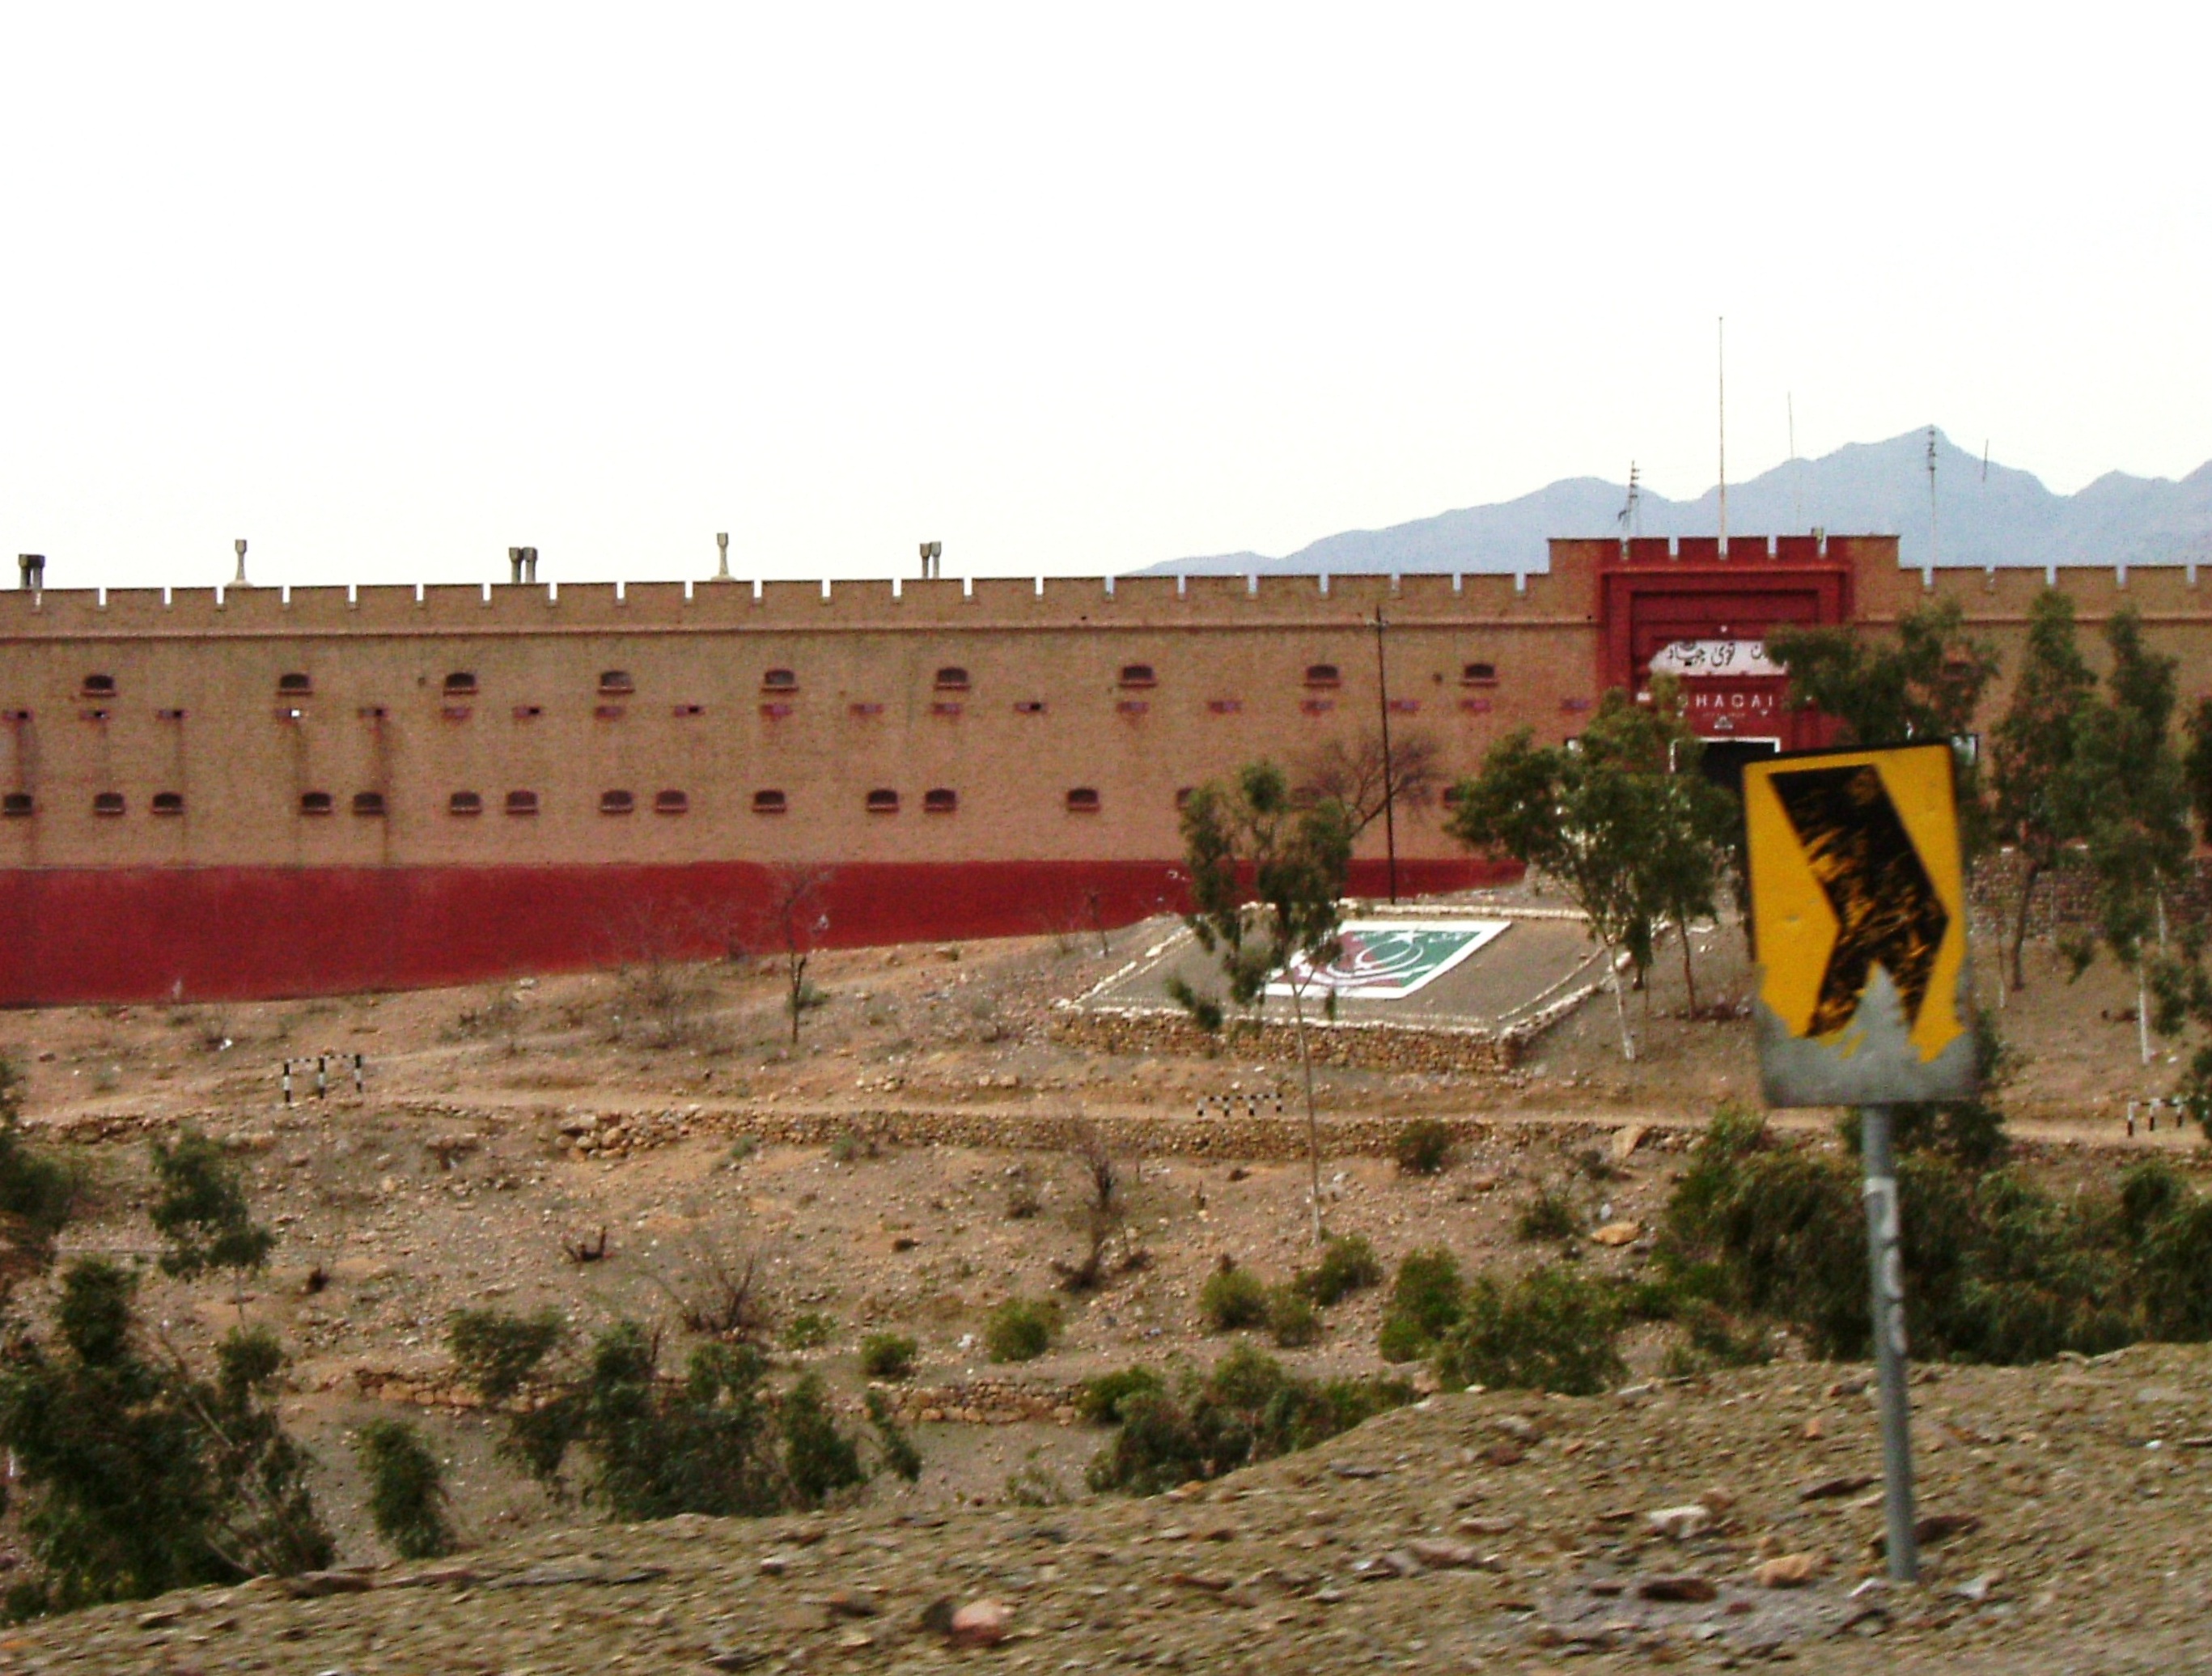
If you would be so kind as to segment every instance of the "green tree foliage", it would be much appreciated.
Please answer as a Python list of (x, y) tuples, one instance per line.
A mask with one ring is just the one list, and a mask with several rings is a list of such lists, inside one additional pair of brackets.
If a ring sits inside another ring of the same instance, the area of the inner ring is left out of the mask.
[(1438, 1175), (1449, 1167), (1455, 1149), (1451, 1125), (1438, 1118), (1417, 1118), (1407, 1124), (1399, 1131), (1394, 1150), (1400, 1170), (1406, 1174)]
[(55, 1242), (74, 1213), (82, 1186), (82, 1173), (25, 1141), (20, 1121), (23, 1081), (13, 1063), (0, 1055), (0, 1304), (19, 1280), (47, 1271), (54, 1259)]
[[(1899, 1170), (1907, 1313), (1917, 1356), (1934, 1359), (2017, 1363), (2047, 1358), (2064, 1350), (2095, 1354), (2142, 1338), (2192, 1341), (2212, 1338), (2212, 1204), (2162, 1162), (2136, 1166), (2112, 1192), (2054, 1199), (2015, 1169), (1980, 1170), (1933, 1146), (1900, 1155)], [(1817, 1357), (1864, 1357), (1870, 1345), (1862, 1186), (1848, 1159), (1778, 1140), (1755, 1115), (1725, 1112), (1709, 1128), (1667, 1211), (1656, 1260), (1680, 1319), (1704, 1305), (1790, 1326)]]
[[(1814, 710), (1836, 722), (1842, 744), (1867, 746), (1965, 738), (1972, 734), (1983, 699), (2001, 664), (1990, 645), (1968, 634), (1962, 606), (1949, 599), (1917, 607), (1899, 619), (1893, 636), (1847, 627), (1784, 628), (1769, 634), (1768, 650), (1789, 672), (1789, 704), (1793, 710)], [(1959, 762), (1961, 823), (1970, 861), (1986, 837), (1976, 759), (1965, 753)]]
[[(2084, 702), (2077, 716), (2070, 767), (2059, 783), (2064, 826), (2082, 835), (2097, 884), (2098, 938), (2138, 980), (2138, 1051), (2145, 1065), (2152, 1059), (2150, 985), (2154, 965), (2167, 947), (2167, 905), (2187, 882), (2193, 847), (2188, 768), (2171, 728), (2175, 707), (2177, 660), (2146, 646), (2139, 617), (2131, 607), (2115, 613), (2105, 631), (2112, 659), (2105, 696)], [(2077, 975), (2094, 957), (2095, 943), (2078, 939), (2068, 949)]]
[(274, 1233), (253, 1222), (239, 1171), (216, 1142), (193, 1128), (185, 1129), (173, 1146), (155, 1140), (149, 1149), (157, 1194), (150, 1220), (167, 1245), (159, 1261), (165, 1273), (188, 1279), (222, 1267), (246, 1272), (261, 1268), (276, 1241)]
[[(1606, 693), (1583, 735), (1567, 746), (1539, 746), (1525, 728), (1492, 747), (1476, 776), (1455, 787), (1450, 832), (1478, 852), (1513, 859), (1552, 881), (1585, 915), (1607, 959), (1624, 1057), (1637, 1057), (1618, 975), (1622, 961), (1634, 969), (1639, 985), (1653, 961), (1658, 924), (1670, 916), (1680, 925), (1714, 911), (1736, 823), (1732, 799), (1698, 772), (1702, 746), (1683, 716), (1677, 685), (1656, 683), (1651, 704), (1639, 705), (1618, 689)], [(1694, 975), (1686, 935), (1683, 954), (1694, 1009)]]
[(356, 1459), (369, 1485), (369, 1510), (378, 1534), (397, 1556), (404, 1559), (434, 1558), (452, 1552), (457, 1545), (442, 1467), (418, 1430), (406, 1421), (379, 1417), (362, 1426), (354, 1439)]
[(306, 1481), (307, 1457), (283, 1430), (274, 1404), (284, 1356), (266, 1332), (233, 1332), (218, 1348), (216, 1377), (201, 1380), (177, 1359), (148, 1356), (133, 1313), (134, 1276), (97, 1258), (72, 1265), (64, 1276), (49, 1338), (20, 1338), (0, 1361), (0, 1442), (15, 1457), (24, 1505), (21, 1527), (35, 1575), (9, 1591), (9, 1609), (16, 1616), (146, 1596), (186, 1585), (233, 1582), (263, 1573), (289, 1574), (329, 1564), (334, 1545), (316, 1515)]
[(1056, 1300), (1033, 1300), (1016, 1297), (1006, 1300), (994, 1310), (985, 1324), (985, 1345), (993, 1361), (1004, 1363), (1031, 1361), (1047, 1353), (1059, 1333), (1060, 1324), (1060, 1305)]
[[(489, 1399), (535, 1384), (544, 1394), (535, 1405), (507, 1414), (502, 1450), (537, 1478), (558, 1488), (572, 1453), (581, 1452), (590, 1461), (581, 1494), (625, 1521), (690, 1513), (738, 1517), (815, 1508), (869, 1477), (860, 1441), (839, 1426), (819, 1381), (810, 1375), (780, 1394), (768, 1387), (768, 1359), (752, 1345), (710, 1343), (693, 1347), (679, 1380), (662, 1379), (659, 1337), (635, 1322), (620, 1321), (597, 1337), (576, 1368), (549, 1370), (542, 1364), (560, 1340), (544, 1331), (544, 1319), (509, 1317), (496, 1326), (471, 1311), (455, 1319), (448, 1341), (464, 1375)], [(880, 1464), (904, 1477), (919, 1472), (920, 1460), (881, 1400), (868, 1405)]]
[(1149, 1382), (1133, 1385), (1118, 1397), (1112, 1411), (1121, 1429), (1091, 1461), (1085, 1478), (1094, 1490), (1151, 1495), (1312, 1446), (1414, 1398), (1412, 1385), (1401, 1380), (1370, 1378), (1312, 1380), (1289, 1374), (1277, 1361), (1247, 1345), (1233, 1350), (1204, 1378), (1188, 1371), (1173, 1391)]
[[(1303, 1073), (1308, 1129), (1312, 1229), (1317, 1245), (1326, 1238), (1320, 1194), (1320, 1140), (1306, 1015), (1310, 984), (1340, 952), (1340, 903), (1352, 857), (1356, 824), (1342, 801), (1333, 796), (1295, 797), (1281, 768), (1265, 761), (1243, 767), (1231, 785), (1210, 783), (1194, 792), (1182, 814), (1182, 828), (1192, 906), (1186, 921), (1204, 951), (1217, 960), (1231, 1005), (1255, 1012), (1263, 1004), (1271, 981), (1287, 988)], [(1223, 1002), (1177, 977), (1170, 981), (1170, 993), (1203, 1028), (1219, 1031), (1227, 1018)]]
[(2009, 942), (2010, 981), (2014, 990), (2025, 988), (2022, 957), (2035, 887), (2068, 844), (2086, 836), (2084, 804), (2075, 778), (2085, 711), (2094, 698), (2096, 680), (2076, 643), (2073, 605), (2065, 594), (2046, 588), (2032, 604), (2022, 659), (2008, 708), (1992, 733), (1992, 815), (1996, 838), (2014, 847), (2019, 871), (2014, 926)]
[(1431, 1353), (1439, 1340), (1465, 1317), (1465, 1287), (1457, 1263), (1448, 1249), (1434, 1247), (1413, 1251), (1401, 1261), (1379, 1334), (1378, 1347), (1384, 1359), (1395, 1363), (1413, 1361)]
[(1540, 1389), (1571, 1395), (1593, 1395), (1621, 1383), (1627, 1370), (1616, 1346), (1623, 1315), (1613, 1286), (1567, 1267), (1544, 1266), (1507, 1283), (1486, 1274), (1478, 1276), (1467, 1289), (1459, 1319), (1443, 1334), (1435, 1356), (1438, 1377), (1448, 1385)]
[(1298, 1271), (1291, 1283), (1293, 1289), (1321, 1307), (1332, 1307), (1352, 1293), (1378, 1285), (1384, 1276), (1381, 1261), (1364, 1235), (1352, 1234), (1328, 1239), (1314, 1269)]
[(1263, 1325), (1268, 1316), (1268, 1289), (1256, 1273), (1224, 1259), (1224, 1265), (1209, 1275), (1201, 1289), (1200, 1302), (1200, 1313), (1210, 1330), (1222, 1333)]

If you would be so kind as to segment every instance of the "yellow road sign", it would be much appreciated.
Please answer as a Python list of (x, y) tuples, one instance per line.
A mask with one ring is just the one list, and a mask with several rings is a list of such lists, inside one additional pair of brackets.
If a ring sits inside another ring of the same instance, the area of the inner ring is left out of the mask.
[(1973, 1093), (1975, 1065), (1966, 999), (1966, 908), (1950, 746), (1942, 744), (1798, 753), (1746, 765), (1743, 785), (1753, 927), (1759, 972), (1755, 1010), (1766, 1100), (1773, 1106), (1880, 1104), (1965, 1098)]

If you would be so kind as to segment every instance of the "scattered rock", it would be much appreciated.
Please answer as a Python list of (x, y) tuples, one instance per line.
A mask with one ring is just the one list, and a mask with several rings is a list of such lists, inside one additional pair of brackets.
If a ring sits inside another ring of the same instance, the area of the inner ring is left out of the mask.
[(1617, 1165), (1625, 1163), (1639, 1148), (1649, 1131), (1648, 1125), (1641, 1123), (1630, 1123), (1615, 1131), (1612, 1137), (1609, 1149), (1612, 1161)]
[(1501, 1569), (1497, 1556), (1485, 1556), (1474, 1545), (1445, 1539), (1421, 1538), (1407, 1543), (1407, 1551), (1423, 1566), (1434, 1569)]
[(1771, 1589), (1802, 1588), (1814, 1580), (1820, 1568), (1820, 1557), (1811, 1552), (1799, 1551), (1782, 1555), (1762, 1563), (1754, 1570), (1754, 1579), (1760, 1587)]
[(1006, 1639), (1012, 1615), (1008, 1608), (996, 1600), (985, 1599), (969, 1603), (951, 1613), (945, 1633), (950, 1644), (961, 1648), (994, 1647)]
[(865, 1618), (876, 1617), (881, 1609), (873, 1600), (864, 1594), (851, 1590), (839, 1590), (828, 1597), (823, 1603), (825, 1609), (831, 1618)]
[(1595, 1243), (1612, 1247), (1626, 1246), (1640, 1237), (1644, 1230), (1642, 1223), (1630, 1219), (1607, 1223), (1595, 1229), (1589, 1236)]
[(343, 1594), (366, 1593), (376, 1588), (376, 1578), (367, 1570), (331, 1570), (311, 1571), (278, 1580), (283, 1592), (294, 1599), (313, 1599)]
[(1711, 1512), (1703, 1503), (1691, 1503), (1649, 1511), (1645, 1516), (1647, 1523), (1655, 1533), (1675, 1541), (1688, 1540), (1705, 1533), (1713, 1523)]
[(1638, 1597), (1647, 1601), (1697, 1603), (1711, 1601), (1717, 1598), (1718, 1589), (1710, 1579), (1692, 1574), (1656, 1575), (1643, 1579), (1636, 1585)]
[(1879, 1482), (1878, 1478), (1871, 1474), (1853, 1474), (1820, 1479), (1799, 1490), (1798, 1499), (1803, 1502), (1839, 1498), (1857, 1494)]

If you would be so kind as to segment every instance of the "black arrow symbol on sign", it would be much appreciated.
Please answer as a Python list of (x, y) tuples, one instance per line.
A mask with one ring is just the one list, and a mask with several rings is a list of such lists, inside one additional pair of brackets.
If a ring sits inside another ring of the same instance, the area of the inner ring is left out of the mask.
[(1854, 1016), (1875, 964), (1887, 970), (1903, 1002), (1908, 1031), (1917, 1022), (1949, 917), (1875, 767), (1864, 765), (1775, 772), (1770, 779), (1838, 923), (1808, 1033), (1817, 1037), (1843, 1027)]

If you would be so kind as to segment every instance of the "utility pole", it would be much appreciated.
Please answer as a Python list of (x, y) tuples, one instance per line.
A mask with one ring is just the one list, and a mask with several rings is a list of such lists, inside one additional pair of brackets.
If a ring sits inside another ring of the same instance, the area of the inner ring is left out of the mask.
[(1387, 625), (1382, 606), (1378, 605), (1374, 618), (1378, 673), (1378, 699), (1380, 717), (1389, 899), (1395, 905), (1399, 899), (1395, 833), (1395, 780), (1390, 733), (1384, 637)]

